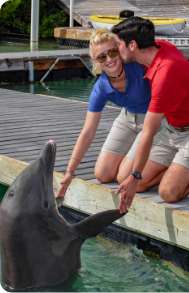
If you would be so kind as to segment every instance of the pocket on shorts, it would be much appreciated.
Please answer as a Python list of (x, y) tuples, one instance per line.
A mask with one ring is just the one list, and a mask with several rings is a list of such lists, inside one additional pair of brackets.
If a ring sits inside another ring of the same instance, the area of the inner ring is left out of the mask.
[(187, 143), (183, 146), (180, 148), (173, 161), (173, 162), (183, 166), (189, 169), (189, 142)]
[(185, 133), (184, 137), (181, 132), (180, 137), (179, 135), (176, 141), (175, 139), (175, 144), (178, 149), (178, 152), (181, 153), (182, 153), (182, 154), (185, 158), (189, 158), (189, 133), (188, 133), (187, 137)]
[(125, 128), (125, 127), (127, 124), (127, 119), (126, 112), (124, 108), (122, 108), (121, 112), (119, 114), (116, 118), (113, 123), (113, 126), (120, 128)]

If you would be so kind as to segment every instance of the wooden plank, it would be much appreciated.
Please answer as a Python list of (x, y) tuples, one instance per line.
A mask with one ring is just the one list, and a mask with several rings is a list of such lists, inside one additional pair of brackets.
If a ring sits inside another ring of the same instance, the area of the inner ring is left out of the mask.
[[(48, 96), (28, 94), (4, 89), (0, 89), (0, 138), (0, 152), (5, 155), (29, 162), (33, 161), (39, 153), (45, 142), (49, 139), (53, 139), (57, 141), (57, 160), (55, 166), (60, 171), (64, 171), (74, 144), (79, 134), (83, 124), (87, 107), (87, 103), (60, 98), (55, 98)], [(111, 126), (113, 121), (120, 111), (119, 108), (107, 107), (103, 113), (102, 117), (102, 121), (99, 126), (95, 140), (93, 144), (89, 149), (83, 161), (78, 169), (78, 174), (82, 173), (81, 178), (94, 178), (93, 172), (96, 159), (107, 134)], [(85, 163), (85, 168), (83, 167)]]
[(83, 55), (88, 55), (88, 49), (83, 48), (81, 49), (73, 49), (65, 50), (39, 51), (19, 52), (4, 53), (0, 53), (0, 62), (5, 61), (14, 60), (22, 60), (26, 61), (43, 59), (56, 58), (69, 59), (73, 59), (73, 56), (77, 57), (76, 58)]

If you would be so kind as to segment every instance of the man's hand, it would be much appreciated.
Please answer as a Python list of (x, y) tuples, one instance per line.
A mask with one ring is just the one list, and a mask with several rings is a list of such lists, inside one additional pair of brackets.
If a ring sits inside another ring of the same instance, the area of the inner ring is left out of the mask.
[(120, 195), (120, 199), (119, 208), (121, 214), (127, 212), (131, 205), (136, 191), (138, 180), (137, 180), (131, 175), (130, 174), (120, 185), (118, 191)]
[(66, 172), (61, 182), (61, 187), (57, 195), (57, 197), (62, 197), (62, 198), (64, 197), (68, 187), (70, 184), (73, 178), (73, 176), (70, 172)]

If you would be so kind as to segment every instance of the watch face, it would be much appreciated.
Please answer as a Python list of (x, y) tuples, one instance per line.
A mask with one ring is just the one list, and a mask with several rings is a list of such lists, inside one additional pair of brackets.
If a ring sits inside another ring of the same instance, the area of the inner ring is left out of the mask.
[(142, 179), (142, 176), (140, 172), (139, 171), (135, 171), (130, 174), (135, 178), (139, 180)]

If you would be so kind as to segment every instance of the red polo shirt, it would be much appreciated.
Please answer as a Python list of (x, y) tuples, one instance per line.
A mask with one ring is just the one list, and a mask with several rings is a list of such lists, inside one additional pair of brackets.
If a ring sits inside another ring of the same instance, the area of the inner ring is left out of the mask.
[(146, 72), (145, 77), (149, 79), (151, 86), (151, 101), (149, 105), (148, 111), (158, 113), (163, 113), (167, 119), (168, 123), (175, 127), (179, 127), (189, 125), (189, 62), (177, 48), (173, 45), (166, 41), (160, 40), (156, 42), (160, 47), (152, 63)]

